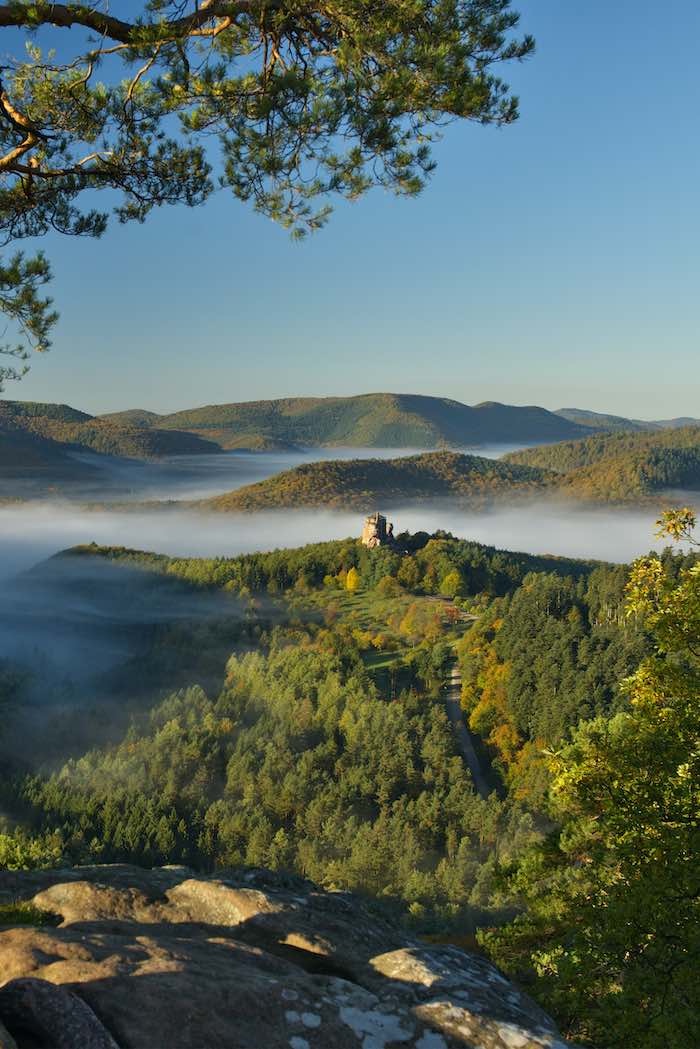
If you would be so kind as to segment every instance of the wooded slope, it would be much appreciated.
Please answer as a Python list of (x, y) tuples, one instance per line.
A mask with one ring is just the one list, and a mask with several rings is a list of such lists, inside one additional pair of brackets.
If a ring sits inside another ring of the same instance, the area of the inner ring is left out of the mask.
[(650, 433), (619, 433), (595, 435), (586, 439), (516, 452), (504, 457), (504, 461), (514, 465), (526, 465), (559, 472), (564, 475), (559, 482), (559, 488), (565, 495), (603, 501), (633, 501), (660, 491), (674, 488), (696, 490), (700, 487), (700, 427), (687, 427)]
[(547, 490), (556, 480), (556, 475), (540, 468), (507, 464), (494, 460), (451, 452), (434, 452), (389, 460), (338, 460), (305, 464), (262, 481), (205, 501), (200, 506), (218, 511), (274, 509), (285, 507), (318, 507), (371, 509), (378, 503), (417, 502), (446, 498), (479, 505), (500, 494), (530, 493)]
[(378, 393), (351, 397), (301, 398), (214, 405), (176, 413), (158, 418), (158, 427), (195, 431), (227, 448), (291, 445), (311, 446), (326, 445), (369, 447), (434, 448), (448, 446), (457, 447), (484, 442), (521, 442), (564, 439), (584, 434), (586, 430), (544, 409), (533, 406), (518, 407), (488, 402), (471, 407), (450, 399), (400, 394)]

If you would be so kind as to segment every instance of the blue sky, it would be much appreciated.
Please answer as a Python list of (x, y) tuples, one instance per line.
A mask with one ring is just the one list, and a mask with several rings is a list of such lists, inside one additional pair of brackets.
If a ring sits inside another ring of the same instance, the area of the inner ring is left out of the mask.
[(700, 5), (694, 0), (673, 0), (665, 6), (646, 0), (529, 0), (520, 4), (523, 29), (536, 35), (537, 53), (507, 76), (522, 98), (520, 123), (505, 130), (453, 124), (435, 151), (439, 169), (420, 199), (405, 202), (378, 190), (352, 206), (340, 203), (327, 229), (302, 244), (231, 197), (219, 196), (199, 210), (162, 209), (143, 226), (113, 227), (98, 243), (53, 238), (45, 245), (57, 272), (53, 292), (62, 315), (51, 354), (36, 359), (24, 382), (7, 387), (6, 397), (67, 402), (93, 412), (136, 406), (166, 411), (201, 404), (284, 396), (348, 394), (381, 390), (448, 396), (471, 404), (486, 399), (556, 408), (573, 406), (649, 418), (700, 414), (700, 79), (697, 74)]

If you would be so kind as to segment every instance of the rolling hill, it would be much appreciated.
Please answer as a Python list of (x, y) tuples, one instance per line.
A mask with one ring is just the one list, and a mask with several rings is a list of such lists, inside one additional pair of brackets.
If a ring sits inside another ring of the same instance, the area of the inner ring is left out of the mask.
[(700, 420), (688, 417), (682, 417), (673, 419), (648, 421), (628, 418), (582, 409), (566, 408), (557, 410), (553, 413), (575, 424), (596, 431), (621, 432), (621, 431), (646, 432), (700, 425)]
[(649, 422), (577, 409), (561, 409), (553, 413), (538, 406), (514, 406), (490, 401), (471, 406), (450, 399), (408, 394), (380, 393), (346, 397), (296, 398), (211, 405), (162, 415), (146, 409), (129, 409), (95, 417), (66, 405), (0, 401), (0, 433), (19, 428), (62, 442), (105, 454), (144, 458), (212, 452), (218, 449), (267, 451), (322, 446), (421, 448), (426, 449), (475, 447), (485, 443), (536, 444), (570, 441), (595, 433), (626, 432), (657, 432), (696, 424), (695, 420), (680, 419)]
[(50, 439), (20, 430), (12, 431), (4, 431), (0, 428), (0, 479), (22, 479), (29, 476), (50, 483), (56, 481), (72, 481), (86, 479), (94, 475), (94, 469), (87, 464), (77, 461), (71, 457), (66, 447)]
[(349, 397), (301, 398), (213, 405), (158, 417), (157, 426), (164, 429), (174, 428), (197, 433), (228, 449), (242, 447), (327, 446), (420, 448), (460, 447), (487, 442), (520, 443), (563, 440), (583, 435), (586, 430), (537, 406), (520, 407), (488, 402), (471, 407), (454, 400), (416, 395), (378, 393)]
[[(6, 450), (0, 454), (0, 467), (5, 471), (49, 469), (60, 460), (66, 469), (70, 461), (68, 452), (92, 452), (103, 455), (141, 459), (152, 459), (170, 455), (190, 455), (219, 452), (219, 446), (195, 434), (129, 424), (122, 424), (94, 417), (63, 404), (45, 404), (29, 402), (0, 401), (0, 446)], [(78, 467), (74, 464), (70, 471), (73, 476)]]
[(201, 508), (216, 511), (249, 511), (270, 509), (323, 507), (362, 510), (374, 509), (377, 504), (422, 502), (444, 498), (473, 506), (482, 506), (505, 493), (510, 496), (545, 491), (556, 481), (556, 475), (550, 471), (528, 466), (516, 466), (489, 459), (444, 451), (390, 460), (336, 460), (305, 464), (262, 481), (196, 504)]
[(582, 440), (529, 449), (507, 455), (503, 461), (515, 465), (535, 467), (556, 472), (561, 475), (558, 487), (567, 496), (609, 502), (624, 502), (635, 501), (658, 492), (675, 489), (700, 490), (700, 426), (641, 433), (618, 433), (598, 434)]
[(510, 454), (498, 461), (444, 450), (390, 460), (370, 459), (324, 461), (305, 464), (267, 479), (197, 504), (202, 509), (217, 511), (251, 511), (291, 508), (372, 509), (379, 505), (394, 505), (444, 499), (473, 508), (482, 508), (494, 502), (542, 494), (585, 502), (643, 504), (659, 493), (675, 489), (700, 490), (700, 427), (648, 433), (599, 434), (582, 440), (538, 447)]
[(488, 443), (536, 443), (562, 441), (586, 436), (593, 432), (649, 432), (698, 424), (698, 420), (686, 418), (646, 421), (569, 407), (552, 412), (536, 406), (513, 406), (490, 401), (471, 406), (450, 399), (404, 394), (379, 393), (347, 397), (298, 398), (213, 405), (162, 415), (143, 409), (132, 409), (100, 417), (120, 425), (174, 429), (196, 433), (226, 449), (276, 450), (297, 447), (331, 446), (419, 448), (464, 447)]

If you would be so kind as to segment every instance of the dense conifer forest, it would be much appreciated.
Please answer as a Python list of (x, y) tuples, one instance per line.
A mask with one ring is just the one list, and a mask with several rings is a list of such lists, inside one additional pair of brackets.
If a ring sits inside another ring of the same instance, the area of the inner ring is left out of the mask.
[[(510, 553), (437, 533), (401, 534), (394, 549), (368, 550), (353, 539), (233, 558), (183, 559), (120, 548), (78, 547), (43, 564), (26, 577), (26, 588), (49, 582), (56, 600), (63, 586), (81, 600), (107, 594), (106, 617), (127, 600), (138, 623), (128, 659), (75, 691), (41, 671), (5, 664), (0, 682), (5, 740), (1, 797), (0, 862), (11, 867), (90, 862), (184, 863), (204, 872), (239, 864), (294, 870), (325, 886), (361, 892), (391, 910), (422, 935), (461, 938), (479, 933), (505, 965), (531, 981), (519, 940), (500, 942), (521, 908), (522, 887), (507, 871), (527, 870), (533, 850), (546, 848), (560, 821), (552, 792), (557, 773), (552, 758), (587, 726), (632, 716), (627, 681), (657, 650), (649, 619), (641, 605), (631, 612), (629, 587), (641, 588), (628, 566)], [(462, 707), (492, 793), (479, 797), (446, 712), (444, 684), (455, 660), (462, 671)], [(47, 707), (31, 766), (21, 757), (11, 725), (38, 688)], [(697, 570), (695, 556), (667, 553), (648, 562), (669, 593)], [(585, 1036), (595, 1011), (587, 1006), (571, 1020), (571, 1031)], [(166, 594), (175, 618), (146, 626)], [(108, 731), (96, 710), (97, 695), (112, 696)], [(561, 1015), (571, 1004), (558, 983), (551, 1007)]]

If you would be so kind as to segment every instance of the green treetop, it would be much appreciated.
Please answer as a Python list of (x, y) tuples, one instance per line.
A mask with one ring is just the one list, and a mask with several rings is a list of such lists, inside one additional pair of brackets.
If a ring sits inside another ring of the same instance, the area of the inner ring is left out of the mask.
[[(698, 875), (700, 788), (700, 566), (697, 562), (672, 582), (656, 556), (635, 563), (627, 590), (629, 615), (642, 617), (654, 641), (653, 652), (625, 684), (630, 700), (630, 711), (582, 723), (569, 746), (550, 756), (555, 773), (550, 802), (560, 828), (521, 864), (512, 881), (521, 894), (525, 912), (511, 926), (484, 937), (501, 965), (534, 981), (535, 990), (558, 1015), (572, 1036), (586, 1044), (651, 1049), (691, 1045), (696, 1039), (700, 1000), (697, 973), (700, 960), (700, 880)], [(666, 513), (660, 522), (664, 534), (689, 539), (696, 521), (693, 512), (688, 510)]]

